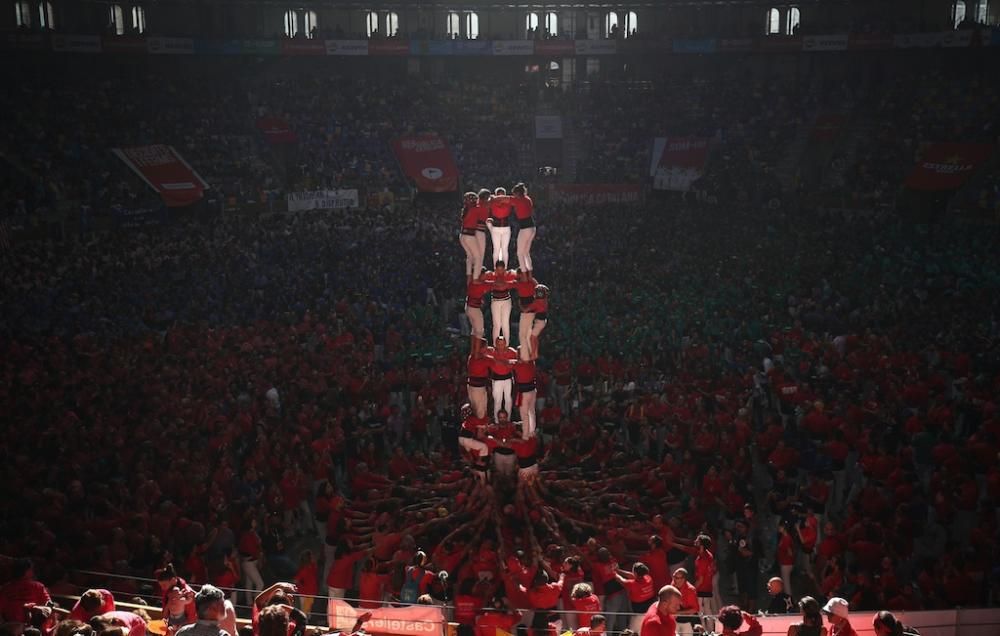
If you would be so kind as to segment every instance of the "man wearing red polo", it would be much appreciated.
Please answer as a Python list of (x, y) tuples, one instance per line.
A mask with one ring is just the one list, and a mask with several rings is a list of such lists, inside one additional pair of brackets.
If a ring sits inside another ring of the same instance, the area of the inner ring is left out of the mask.
[(679, 611), (681, 599), (681, 592), (671, 584), (661, 587), (658, 593), (658, 602), (652, 605), (646, 612), (643, 618), (640, 632), (641, 636), (676, 636), (676, 623), (675, 614)]

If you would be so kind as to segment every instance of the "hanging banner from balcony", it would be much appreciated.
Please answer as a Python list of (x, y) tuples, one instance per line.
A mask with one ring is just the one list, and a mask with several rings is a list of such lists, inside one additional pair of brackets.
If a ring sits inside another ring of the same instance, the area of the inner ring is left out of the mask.
[(112, 150), (125, 164), (162, 197), (168, 207), (183, 207), (199, 201), (209, 186), (175, 150), (172, 146), (162, 145), (154, 145), (117, 149)]
[(923, 148), (919, 162), (906, 179), (905, 184), (908, 188), (924, 191), (944, 191), (958, 189), (969, 179), (978, 167), (989, 159), (994, 149), (992, 145), (982, 144), (934, 143)]
[(422, 135), (415, 135), (398, 138), (392, 142), (393, 149), (405, 175), (412, 180), (420, 192), (450, 192), (458, 190), (459, 173), (450, 149), (444, 139), (434, 132)]
[(651, 166), (651, 175), (653, 179), (653, 188), (659, 190), (685, 191), (689, 190), (693, 182), (701, 177), (708, 155), (709, 139), (686, 137), (655, 138)]

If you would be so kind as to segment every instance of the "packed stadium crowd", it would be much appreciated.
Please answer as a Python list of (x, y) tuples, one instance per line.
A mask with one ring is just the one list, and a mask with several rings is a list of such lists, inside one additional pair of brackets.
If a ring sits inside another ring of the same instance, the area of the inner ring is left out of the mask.
[[(236, 617), (249, 605), (254, 635), (301, 629), (327, 597), (373, 610), (387, 603), (441, 605), (464, 634), (561, 624), (577, 631), (671, 636), (701, 629), (760, 634), (756, 612), (804, 614), (800, 634), (819, 634), (824, 612), (838, 636), (850, 611), (906, 611), (997, 603), (1000, 490), (999, 232), (945, 221), (927, 228), (888, 212), (825, 212), (787, 200), (770, 206), (776, 138), (787, 137), (800, 105), (820, 98), (761, 86), (742, 101), (703, 85), (692, 107), (676, 106), (684, 134), (716, 134), (724, 145), (699, 186), (714, 198), (651, 197), (640, 203), (590, 206), (539, 197), (533, 271), (553, 290), (538, 365), (539, 478), (513, 484), (479, 479), (460, 447), (460, 405), (467, 399), (468, 334), (456, 201), (421, 199), (394, 208), (181, 218), (161, 228), (18, 244), (3, 252), (0, 273), (0, 397), (5, 423), (0, 495), (11, 512), (0, 519), (0, 554), (34, 559), (4, 559), (1, 618), (59, 636), (141, 630), (148, 618), (114, 605), (138, 597), (159, 609), (169, 632), (237, 635)], [(105, 151), (116, 144), (164, 141), (177, 145), (209, 181), (240, 194), (361, 183), (374, 189), (400, 186), (386, 138), (426, 126), (446, 130), (468, 184), (511, 187), (517, 177), (518, 137), (504, 133), (504, 123), (529, 111), (530, 90), (512, 97), (482, 84), (355, 81), (338, 92), (329, 79), (257, 88), (208, 81), (193, 92), (160, 77), (81, 92), (69, 87), (1, 96), (21, 109), (1, 128), (24, 173), (38, 176), (30, 190), (8, 192), (8, 210), (24, 215), (62, 196), (100, 207), (150, 196)], [(576, 117), (592, 130), (594, 143), (582, 174), (641, 180), (649, 161), (638, 149), (654, 133), (655, 91), (638, 103), (607, 87), (591, 85)], [(904, 111), (919, 119), (915, 141), (960, 122), (962, 139), (990, 133), (994, 114), (974, 104), (951, 120), (962, 100), (906, 99), (910, 88), (887, 88), (880, 113), (905, 128)], [(265, 113), (287, 118), (301, 141), (283, 156), (246, 131)], [(898, 156), (900, 133), (859, 158)], [(48, 601), (83, 594), (64, 621)], [(885, 636), (903, 628), (891, 613), (874, 619)], [(718, 125), (696, 121), (707, 105)], [(632, 117), (625, 132), (602, 125)]]

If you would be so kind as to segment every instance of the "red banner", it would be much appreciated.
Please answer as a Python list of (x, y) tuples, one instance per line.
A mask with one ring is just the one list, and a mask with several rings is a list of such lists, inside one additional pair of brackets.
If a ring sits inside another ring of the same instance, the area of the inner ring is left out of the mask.
[(368, 55), (397, 56), (408, 56), (410, 53), (410, 44), (408, 40), (398, 39), (373, 40), (368, 41)]
[(553, 57), (562, 56), (573, 56), (577, 52), (574, 40), (561, 40), (553, 39), (551, 40), (539, 40), (535, 42), (534, 51), (536, 55)]
[(371, 616), (364, 624), (365, 631), (375, 634), (388, 634), (402, 636), (441, 636), (444, 632), (446, 621), (440, 608), (432, 605), (415, 605), (367, 610), (358, 610), (343, 600), (331, 599), (328, 603), (328, 628), (350, 634), (359, 614), (370, 610)]
[(155, 145), (118, 149), (114, 149), (114, 153), (154, 190), (160, 194), (168, 207), (180, 207), (190, 205), (201, 199), (205, 190), (209, 187), (202, 179), (172, 147), (164, 145)]
[(281, 51), (283, 55), (290, 56), (321, 56), (326, 55), (326, 46), (325, 41), (319, 40), (286, 39), (281, 42)]
[(822, 114), (817, 117), (811, 132), (811, 138), (816, 141), (823, 142), (827, 142), (835, 140), (843, 128), (845, 121), (845, 117), (840, 114)]
[(693, 182), (700, 178), (708, 155), (709, 140), (705, 139), (685, 137), (675, 138), (655, 138), (652, 156), (651, 175), (654, 189), (663, 190), (688, 191)]
[(925, 147), (918, 163), (906, 180), (905, 185), (912, 189), (926, 191), (941, 191), (958, 189), (973, 173), (977, 167), (989, 159), (994, 149), (992, 145), (979, 144), (935, 143)]
[(645, 189), (642, 184), (550, 184), (549, 189), (549, 199), (585, 206), (612, 203), (633, 203), (644, 200)]
[(268, 142), (274, 145), (289, 144), (297, 142), (296, 132), (292, 131), (287, 121), (277, 117), (262, 117), (256, 121), (257, 128), (261, 131)]
[(458, 170), (451, 152), (445, 140), (435, 133), (402, 137), (392, 142), (394, 151), (405, 175), (414, 181), (419, 192), (450, 192), (458, 190)]

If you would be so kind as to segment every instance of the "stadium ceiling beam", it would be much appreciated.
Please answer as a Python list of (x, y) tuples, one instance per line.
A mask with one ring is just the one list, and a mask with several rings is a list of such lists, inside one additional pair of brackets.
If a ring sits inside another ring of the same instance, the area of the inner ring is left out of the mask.
[[(531, 9), (535, 10), (570, 9), (630, 9), (641, 8), (664, 9), (679, 7), (759, 6), (764, 7), (792, 5), (796, 6), (811, 5), (847, 5), (851, 0), (622, 0), (618, 2), (601, 1), (551, 2), (528, 1), (524, 2), (489, 0), (421, 0), (415, 1), (395, 0), (262, 0), (155, 0), (156, 5), (194, 4), (204, 6), (208, 5), (233, 7), (246, 6), (279, 6), (287, 8), (319, 8), (349, 10), (456, 10), (483, 9), (510, 10)], [(91, 0), (98, 4), (107, 4), (108, 0)]]

